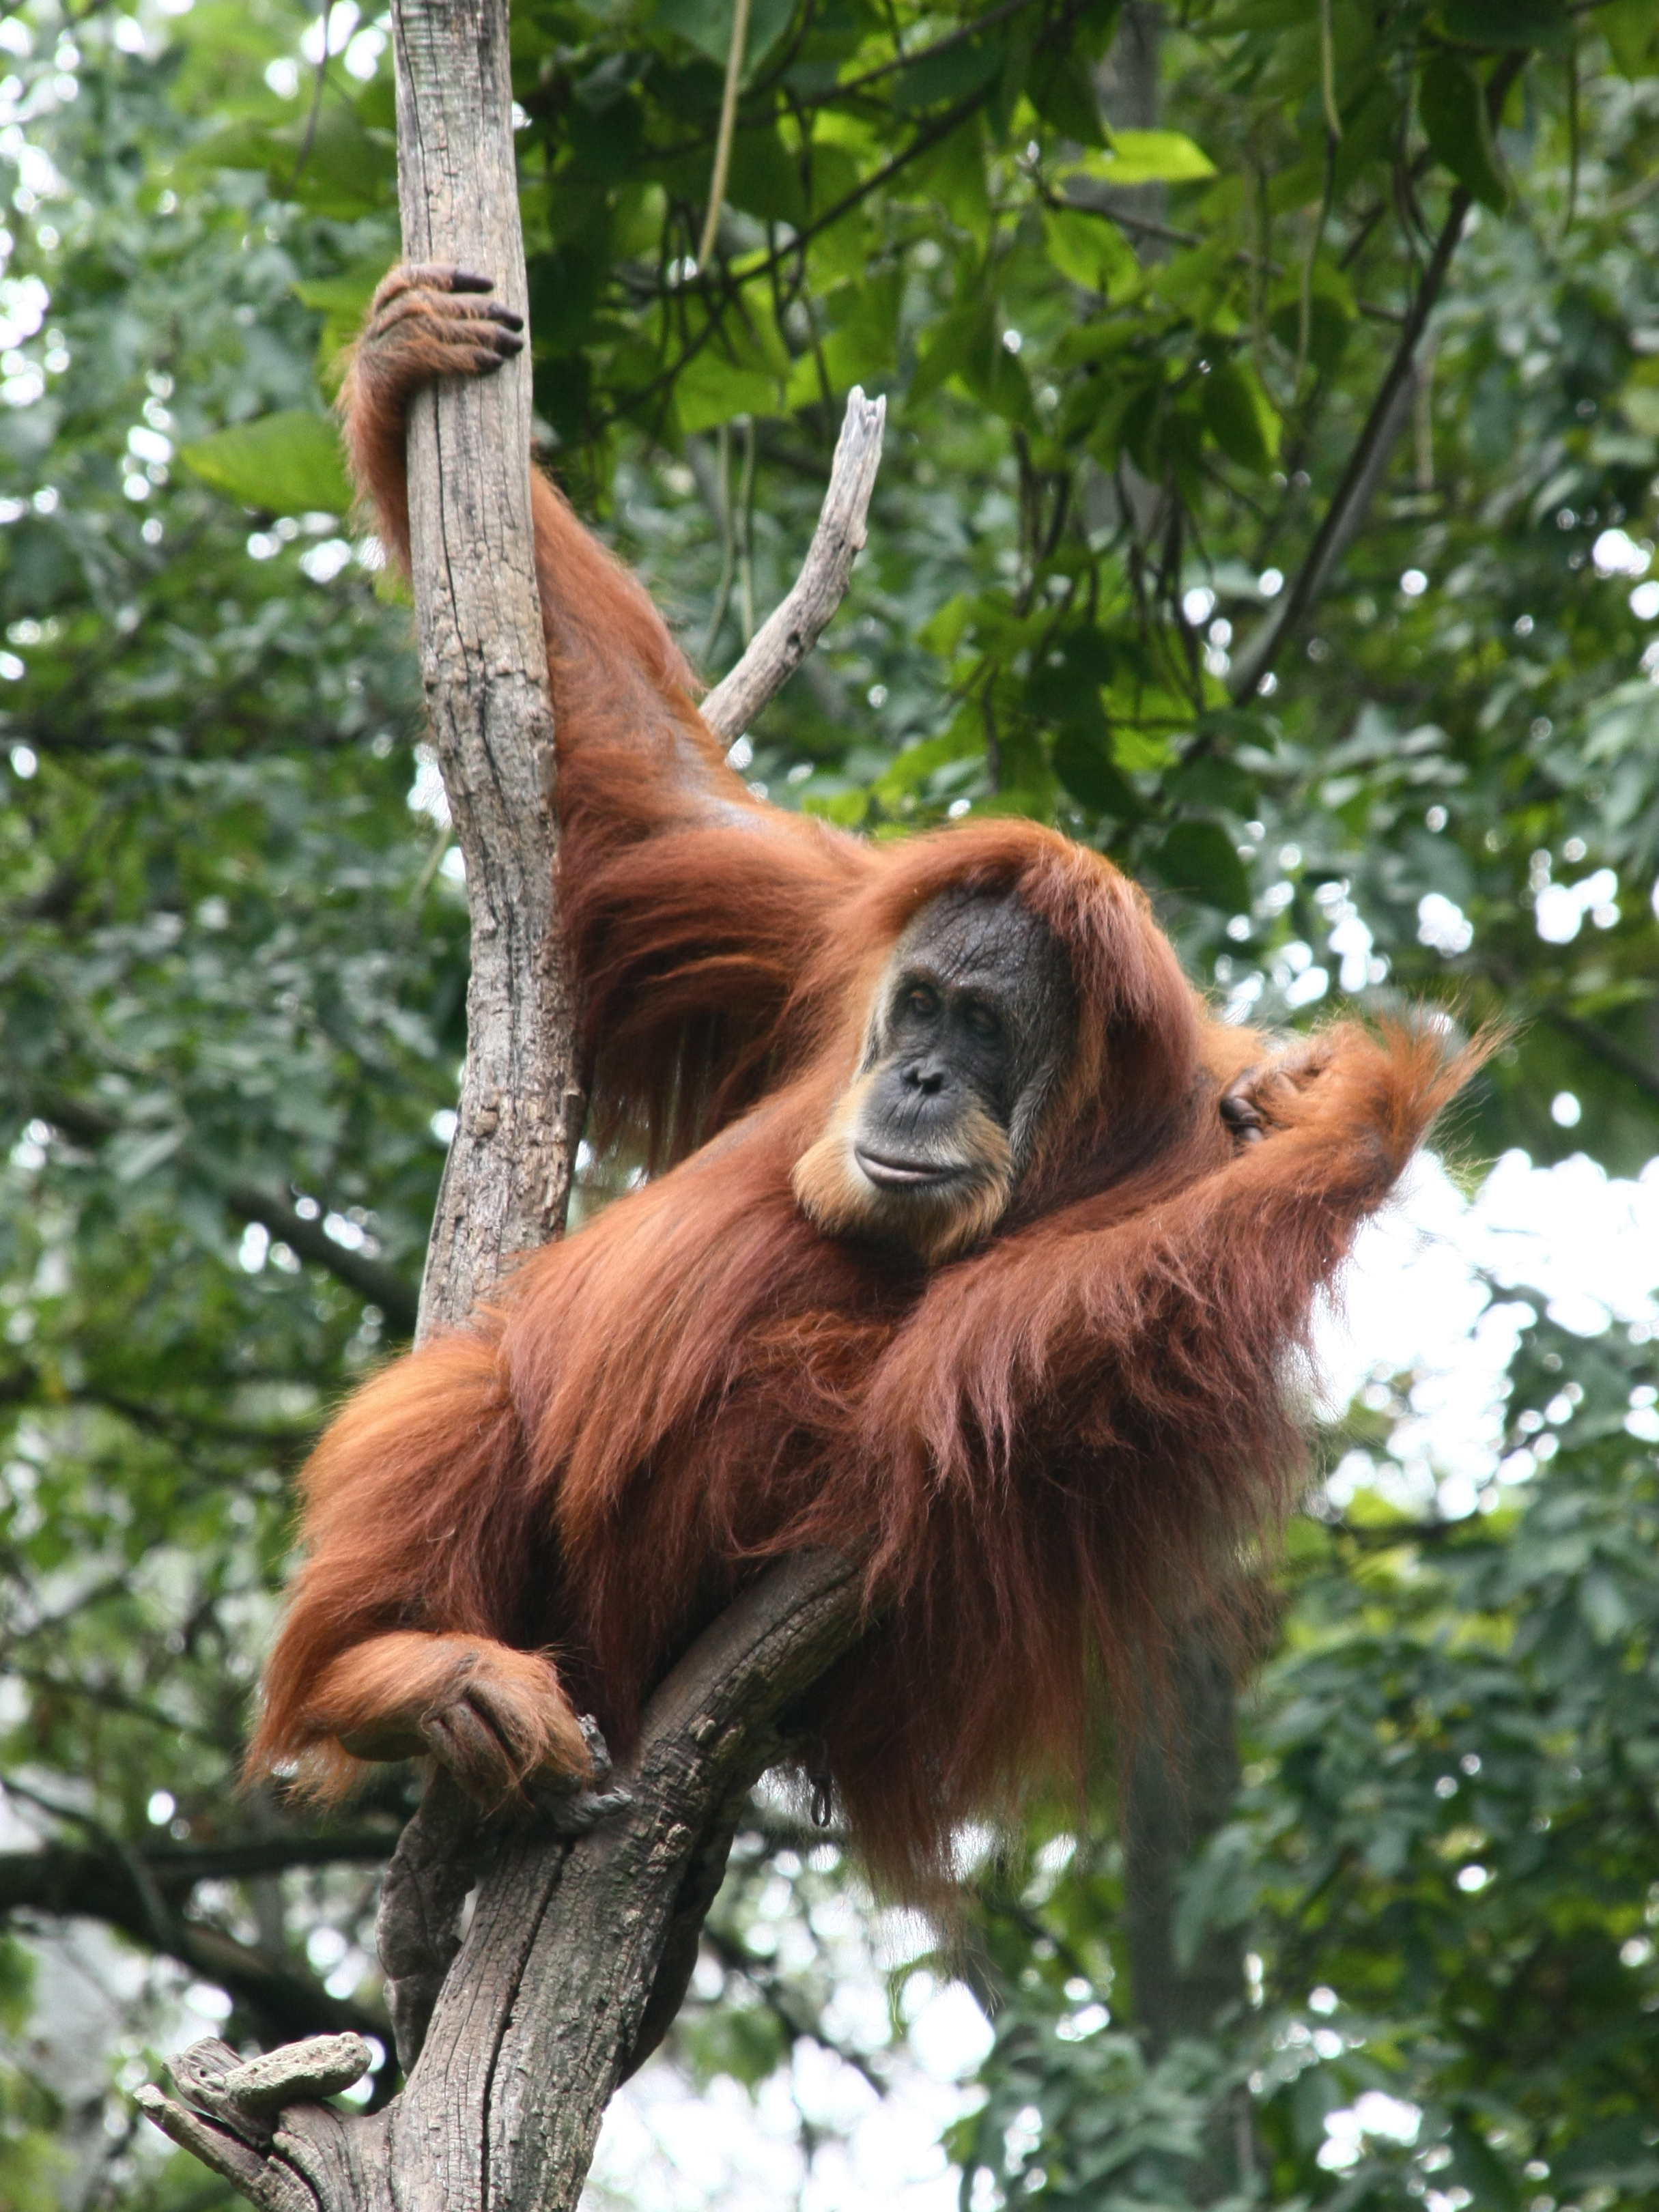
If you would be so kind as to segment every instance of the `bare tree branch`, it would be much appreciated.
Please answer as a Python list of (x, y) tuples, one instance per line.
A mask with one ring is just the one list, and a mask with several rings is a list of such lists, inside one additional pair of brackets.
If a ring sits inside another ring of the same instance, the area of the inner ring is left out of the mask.
[(202, 1978), (225, 1990), (275, 2038), (301, 2036), (323, 2030), (350, 2029), (385, 2037), (387, 2025), (380, 2013), (351, 1999), (334, 1998), (300, 1963), (240, 1941), (210, 1923), (188, 1917), (182, 1907), (199, 1880), (254, 1875), (289, 1867), (372, 1861), (386, 1856), (386, 1835), (362, 1833), (337, 1838), (274, 1838), (215, 1850), (133, 1850), (112, 1842), (0, 1854), (0, 1916), (28, 1911), (55, 1917), (87, 1917), (118, 1929), (140, 1945), (171, 1955)]
[(338, 1243), (325, 1227), (323, 1218), (306, 1219), (292, 1206), (252, 1185), (238, 1182), (223, 1188), (225, 1207), (236, 1219), (259, 1223), (303, 1261), (323, 1268), (366, 1300), (379, 1308), (396, 1335), (409, 1335), (416, 1326), (419, 1302), (413, 1286), (392, 1267), (377, 1258)]
[(799, 579), (785, 599), (757, 631), (739, 662), (704, 699), (701, 712), (709, 726), (730, 742), (743, 734), (810, 653), (845, 596), (854, 563), (866, 541), (867, 513), (881, 455), (885, 416), (884, 398), (871, 402), (856, 386), (849, 394), (819, 520)]
[(180, 2091), (198, 2109), (148, 2091), (143, 2107), (167, 2133), (270, 2212), (386, 2212), (410, 2204), (492, 2206), (492, 2212), (574, 2212), (609, 2097), (649, 2041), (653, 1993), (664, 1972), (685, 1964), (672, 1953), (688, 1889), (707, 1902), (749, 1787), (785, 1747), (780, 1717), (861, 1630), (860, 1581), (855, 1564), (821, 1554), (784, 1561), (756, 1583), (706, 1632), (659, 1690), (647, 1711), (627, 1808), (578, 1838), (524, 1832), (498, 1838), (459, 1958), (443, 1987), (422, 2053), (401, 2094), (380, 2113), (348, 2116), (310, 2101), (290, 2105), (266, 2138), (202, 2080), (222, 2081), (234, 2054), (212, 2043), (193, 2046), (173, 2068)]
[(1471, 204), (1471, 194), (1461, 185), (1454, 191), (1448, 213), (1401, 331), (1400, 338), (1339, 484), (1313, 541), (1284, 598), (1241, 651), (1232, 670), (1231, 693), (1237, 703), (1256, 693), (1283, 648), (1318, 601), (1342, 553), (1359, 526), (1409, 414), (1414, 384), (1416, 352), (1430, 311), (1438, 295)]
[[(562, 1228), (581, 1101), (574, 1080), (573, 1006), (556, 904), (555, 750), (531, 517), (532, 374), (528, 350), (489, 377), (446, 380), (410, 402), (408, 442), (410, 555), (422, 686), (453, 826), (465, 862), (471, 929), (467, 1051), (459, 1118), (440, 1192), (422, 1288), (418, 1335), (464, 1322), (515, 1254), (545, 1243)], [(393, 9), (403, 248), (409, 262), (443, 262), (488, 271), (502, 306), (526, 313), (527, 292), (513, 137), (511, 68), (505, 0), (405, 0)]]
[(1552, 1005), (1543, 1008), (1543, 1017), (1553, 1026), (1640, 1088), (1650, 1098), (1659, 1100), (1659, 1070), (1598, 1025), (1562, 1006)]
[[(1316, 605), (1348, 544), (1359, 526), (1410, 412), (1419, 342), (1463, 232), (1473, 201), (1468, 188), (1460, 185), (1453, 191), (1439, 234), (1401, 328), (1400, 338), (1333, 498), (1290, 588), (1236, 658), (1231, 687), (1233, 701), (1239, 704), (1254, 696), (1284, 647)], [(1518, 50), (1499, 63), (1486, 88), (1488, 112), (1497, 121), (1511, 85), (1531, 57)]]
[[(311, 2100), (337, 2081), (316, 2054), (276, 2054), (288, 2106), (276, 2124), (239, 2096), (233, 2052), (209, 2043), (173, 2066), (183, 2103), (148, 2090), (142, 2107), (162, 2130), (270, 2212), (385, 2212), (416, 2203), (544, 2212), (576, 2205), (608, 2098), (674, 2016), (750, 1787), (787, 1748), (780, 1716), (860, 1631), (860, 1581), (854, 1562), (820, 1557), (783, 1562), (751, 1587), (684, 1658), (651, 1703), (625, 1792), (587, 1796), (525, 1828), (483, 1828), (449, 1784), (435, 1785), (403, 1837), (382, 1896), (383, 1960), (409, 2079), (385, 2112), (347, 2116)], [(573, 1079), (572, 1006), (555, 901), (555, 761), (530, 529), (528, 355), (493, 378), (449, 384), (416, 401), (409, 426), (411, 553), (423, 682), (453, 819), (465, 861), (472, 931), (467, 1066), (423, 1279), (418, 1334), (462, 1323), (512, 1255), (560, 1231), (581, 1102)], [(404, 257), (486, 269), (507, 306), (526, 303), (510, 122), (511, 89), (505, 0), (398, 0), (394, 13)], [(705, 708), (713, 726), (734, 738), (801, 663), (839, 605), (864, 536), (885, 408), (853, 393), (821, 519), (799, 581)], [(463, 1945), (456, 1943), (457, 1909), (479, 1863), (477, 1902)]]

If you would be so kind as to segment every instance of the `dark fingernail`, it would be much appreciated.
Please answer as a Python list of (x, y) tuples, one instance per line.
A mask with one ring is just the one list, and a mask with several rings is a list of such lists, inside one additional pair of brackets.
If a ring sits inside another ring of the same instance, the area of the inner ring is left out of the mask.
[(524, 325), (524, 318), (514, 310), (492, 301), (484, 311), (489, 319), (509, 329), (520, 331)]
[(504, 358), (511, 358), (524, 349), (525, 340), (520, 337), (504, 331), (495, 335), (494, 342), (496, 351)]
[(495, 289), (494, 281), (488, 276), (462, 269), (456, 269), (451, 275), (451, 288), (457, 292), (487, 293)]

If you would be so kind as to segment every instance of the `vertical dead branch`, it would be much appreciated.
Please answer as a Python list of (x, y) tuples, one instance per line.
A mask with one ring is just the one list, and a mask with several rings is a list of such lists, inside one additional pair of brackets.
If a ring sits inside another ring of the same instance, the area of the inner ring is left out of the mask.
[[(530, 495), (531, 370), (527, 350), (491, 378), (455, 381), (417, 396), (410, 409), (408, 442), (411, 557), (421, 672), (434, 737), (466, 874), (472, 930), (468, 1046), (458, 1122), (439, 1197), (422, 1291), (420, 1334), (462, 1322), (514, 1254), (544, 1242), (562, 1226), (579, 1103), (573, 1077), (572, 999), (555, 903), (556, 820), (553, 735), (534, 563)], [(394, 9), (400, 200), (405, 259), (453, 262), (490, 275), (501, 301), (524, 313), (528, 304), (513, 139), (510, 60), (506, 0), (405, 0)]]

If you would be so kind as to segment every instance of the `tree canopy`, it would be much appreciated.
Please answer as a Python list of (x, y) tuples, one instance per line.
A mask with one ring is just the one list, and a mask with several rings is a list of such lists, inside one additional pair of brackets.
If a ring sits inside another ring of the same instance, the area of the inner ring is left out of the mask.
[[(1507, 1152), (1634, 1174), (1659, 1150), (1659, 21), (1649, 0), (1109, 1), (752, 0), (723, 154), (733, 11), (710, 0), (526, 1), (514, 22), (537, 404), (548, 460), (718, 675), (794, 572), (850, 385), (887, 393), (890, 429), (866, 552), (839, 623), (733, 755), (772, 799), (879, 836), (975, 811), (1019, 810), (1100, 847), (1149, 885), (1191, 971), (1243, 1018), (1308, 1025), (1338, 1007), (1506, 1020), (1510, 1038), (1450, 1133), (1465, 1181)], [(5, 1782), (0, 2199), (151, 2210), (217, 2203), (125, 2103), (189, 1985), (260, 2040), (349, 2023), (386, 2040), (369, 1935), (375, 1877), (416, 1784), (399, 1771), (332, 1823), (234, 1790), (252, 1686), (289, 1553), (289, 1480), (331, 1403), (409, 1329), (463, 1040), (465, 903), (419, 712), (406, 610), (347, 505), (327, 400), (364, 301), (398, 246), (386, 24), (266, 0), (66, 9), (40, 1), (0, 20), (0, 1098), (9, 1160), (0, 1170), (0, 1763)], [(1134, 1984), (1133, 1824), (1104, 1769), (1097, 1805), (1048, 1807), (979, 1862), (951, 1955), (994, 2014), (981, 2099), (949, 2141), (974, 2212), (1031, 2193), (1084, 2205), (1430, 2203), (1613, 2212), (1657, 2192), (1659, 1506), (1649, 1309), (1551, 1320), (1540, 1297), (1516, 1309), (1501, 1437), (1479, 1483), (1438, 1492), (1412, 1376), (1377, 1376), (1320, 1447), (1348, 1471), (1293, 1528), (1231, 1781), (1166, 1891), (1175, 2012)], [(880, 2077), (886, 2045), (834, 2032), (825, 1898), (858, 1895), (836, 1850), (760, 1805), (714, 1920), (675, 2063), (758, 2084), (811, 2039)], [(41, 2053), (36, 1930), (103, 1924), (146, 1970), (78, 2087)], [(597, 1206), (630, 1162), (589, 1159), (582, 1203)]]

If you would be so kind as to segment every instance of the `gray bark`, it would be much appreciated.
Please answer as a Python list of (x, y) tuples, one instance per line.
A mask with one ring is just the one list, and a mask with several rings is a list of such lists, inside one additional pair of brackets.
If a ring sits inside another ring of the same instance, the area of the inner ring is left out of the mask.
[(496, 1834), (465, 1944), (439, 1999), (422, 2053), (403, 2092), (382, 2113), (351, 2116), (315, 2100), (366, 2068), (368, 2049), (356, 2037), (318, 2038), (245, 2067), (229, 2047), (210, 2040), (173, 2063), (181, 2102), (144, 2089), (138, 2102), (163, 2130), (270, 2212), (568, 2212), (578, 2200), (606, 2103), (677, 2002), (653, 2005), (665, 1963), (675, 1976), (690, 1968), (685, 1929), (707, 1910), (746, 1791), (785, 1747), (778, 1717), (859, 1633), (857, 1576), (849, 1564), (821, 1556), (785, 1563), (741, 1597), (678, 1666), (649, 1705), (627, 1807), (578, 1838), (527, 1829)]
[(702, 712), (710, 727), (730, 740), (739, 736), (808, 656), (845, 595), (854, 563), (866, 542), (867, 511), (881, 455), (885, 412), (884, 398), (871, 403), (856, 386), (850, 392), (831, 469), (831, 478), (805, 563), (793, 588), (757, 633), (738, 664), (704, 699)]
[[(617, 1788), (552, 1799), (517, 1828), (482, 1827), (452, 1783), (436, 1777), (389, 1869), (380, 1924), (389, 2007), (408, 2079), (381, 2113), (353, 2115), (321, 2102), (367, 2069), (369, 2046), (355, 2033), (310, 2039), (248, 2064), (212, 2038), (173, 2063), (179, 2100), (147, 2087), (137, 2101), (156, 2124), (267, 2212), (560, 2212), (576, 2204), (610, 2094), (661, 2036), (679, 2005), (740, 1810), (755, 1780), (787, 1750), (778, 1717), (858, 1636), (862, 1616), (852, 1564), (820, 1556), (784, 1562), (754, 1585), (674, 1668), (647, 1710), (639, 1754)], [(572, 993), (556, 914), (555, 759), (529, 506), (530, 358), (526, 352), (492, 378), (452, 384), (416, 399), (408, 429), (411, 550), (419, 653), (429, 716), (467, 878), (472, 928), (468, 1048), (459, 1121), (442, 1182), (422, 1293), (418, 1335), (460, 1325), (514, 1257), (561, 1231), (582, 1102), (573, 1076)], [(468, 264), (495, 277), (499, 298), (523, 312), (526, 289), (515, 189), (506, 0), (404, 0), (393, 9), (404, 258)], [(863, 538), (885, 410), (854, 394), (817, 533), (797, 587), (710, 702), (714, 725), (735, 734), (794, 672), (838, 605)], [(463, 1944), (458, 1909), (480, 1868), (477, 1907)]]
[[(422, 1293), (420, 1335), (462, 1323), (514, 1256), (556, 1236), (562, 1224), (581, 1102), (573, 1079), (573, 999), (556, 908), (555, 758), (531, 519), (532, 389), (528, 349), (491, 378), (454, 380), (417, 395), (410, 409), (408, 452), (411, 563), (422, 686), (457, 838), (466, 866), (471, 931), (468, 1047), (457, 1127), (441, 1188)], [(404, 258), (451, 262), (490, 275), (501, 303), (525, 313), (527, 299), (511, 118), (511, 79), (506, 0), (405, 0), (393, 9)]]

